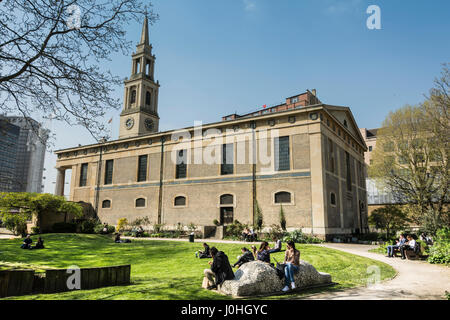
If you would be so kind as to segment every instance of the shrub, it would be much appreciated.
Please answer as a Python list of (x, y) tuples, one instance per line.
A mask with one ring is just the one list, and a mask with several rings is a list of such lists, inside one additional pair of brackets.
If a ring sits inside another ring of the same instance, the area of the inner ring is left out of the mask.
[(258, 201), (255, 201), (255, 205), (254, 203), (255, 208), (254, 227), (255, 230), (258, 231), (262, 230), (263, 226), (263, 214), (261, 209), (259, 206)]
[(188, 229), (190, 233), (191, 233), (196, 231), (197, 227), (194, 223), (191, 223), (188, 225)]
[(324, 241), (320, 239), (315, 237), (304, 234), (301, 230), (294, 230), (294, 231), (287, 233), (284, 237), (282, 242), (293, 241), (296, 243), (321, 243)]
[(60, 222), (59, 223), (55, 223), (52, 228), (52, 231), (55, 233), (75, 233), (77, 228), (77, 224), (76, 223), (72, 223)]
[(161, 232), (161, 230), (162, 232), (164, 228), (164, 224), (160, 224), (156, 223), (153, 226), (153, 233), (156, 233), (157, 234)]
[(285, 231), (286, 231), (286, 220), (284, 210), (282, 205), (281, 204), (279, 215), (280, 215), (279, 220), (280, 218), (280, 225), (282, 230)]
[(450, 227), (445, 227), (437, 231), (433, 246), (430, 247), (429, 252), (428, 262), (435, 264), (450, 264)]
[(120, 218), (118, 221), (117, 226), (116, 228), (117, 232), (122, 232), (128, 224), (128, 220), (125, 218)]
[[(115, 226), (107, 225), (107, 230), (106, 232), (104, 231), (105, 225), (98, 223), (94, 228), (94, 233), (99, 234), (111, 234), (115, 232), (116, 230)], [(130, 234), (131, 236), (131, 231)]]
[(81, 227), (80, 232), (83, 233), (88, 234), (92, 234), (95, 232), (95, 228), (99, 223), (97, 219), (87, 219), (89, 220), (85, 220), (81, 223)]
[(284, 231), (283, 232), (282, 227), (274, 224), (272, 224), (270, 230), (268, 234), (268, 241), (271, 241), (275, 239), (281, 239), (288, 233)]
[(36, 235), (39, 234), (40, 234), (40, 227), (34, 226), (36, 227), (32, 227), (31, 229), (31, 233)]
[(243, 230), (248, 226), (242, 224), (237, 220), (236, 220), (231, 224), (227, 225), (224, 231), (225, 234), (224, 235), (228, 237), (232, 237), (239, 238), (241, 237)]

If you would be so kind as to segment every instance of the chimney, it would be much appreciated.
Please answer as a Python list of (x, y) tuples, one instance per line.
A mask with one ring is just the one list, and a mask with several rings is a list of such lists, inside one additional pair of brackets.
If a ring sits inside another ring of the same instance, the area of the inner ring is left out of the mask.
[(314, 96), (316, 96), (316, 89), (312, 89), (311, 91)]

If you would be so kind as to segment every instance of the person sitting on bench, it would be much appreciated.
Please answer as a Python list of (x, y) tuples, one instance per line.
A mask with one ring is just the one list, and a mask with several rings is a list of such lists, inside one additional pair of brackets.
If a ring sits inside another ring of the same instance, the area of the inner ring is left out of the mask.
[(32, 242), (33, 242), (29, 234), (28, 234), (24, 240), (22, 245), (21, 246), (22, 249), (30, 249), (31, 247)]
[(207, 243), (203, 243), (204, 251), (200, 251), (200, 250), (195, 253), (195, 256), (200, 259), (209, 258), (211, 258), (210, 248)]
[(204, 272), (205, 278), (204, 278), (202, 287), (203, 287), (209, 290), (216, 289), (226, 280), (231, 280), (235, 278), (234, 273), (228, 259), (227, 255), (223, 251), (218, 251), (216, 247), (212, 247), (210, 251), (213, 261), (207, 262), (211, 265), (211, 269), (205, 269)]
[(250, 231), (248, 237), (249, 241), (256, 241), (257, 239), (257, 235), (252, 228), (251, 230), (250, 228)]
[(242, 254), (239, 258), (238, 256), (238, 261), (232, 266), (234, 267), (240, 267), (244, 264), (251, 261), (254, 261), (254, 257), (251, 251), (250, 251), (245, 247), (241, 248)]
[(401, 233), (399, 240), (396, 240), (396, 245), (389, 245), (387, 248), (387, 257), (393, 258), (394, 254), (395, 249), (398, 249), (405, 244), (406, 240), (405, 236), (402, 234)]
[(408, 241), (404, 245), (400, 247), (401, 255), (403, 260), (406, 259), (406, 251), (414, 251), (416, 244), (416, 242), (411, 235), (408, 235), (407, 238)]
[(249, 237), (250, 231), (247, 227), (245, 228), (244, 229), (242, 233), (242, 240), (247, 241), (249, 241)]

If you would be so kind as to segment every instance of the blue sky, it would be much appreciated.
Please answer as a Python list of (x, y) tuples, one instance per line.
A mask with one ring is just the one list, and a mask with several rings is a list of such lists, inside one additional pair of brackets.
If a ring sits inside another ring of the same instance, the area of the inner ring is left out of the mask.
[[(157, 58), (155, 76), (161, 83), (159, 99), (160, 131), (190, 126), (198, 119), (205, 123), (219, 121), (221, 116), (235, 112), (243, 113), (257, 109), (262, 106), (282, 102), (287, 97), (315, 88), (322, 103), (350, 106), (359, 127), (378, 128), (388, 112), (407, 104), (420, 103), (440, 72), (442, 63), (450, 61), (450, 0), (416, 1), (393, 0), (382, 1), (350, 0), (194, 0), (153, 0), (154, 10), (161, 18), (150, 28), (150, 40)], [(51, 128), (57, 136), (53, 150), (95, 142), (82, 127), (67, 128), (64, 124), (53, 122)], [(133, 44), (128, 55), (114, 54), (111, 62), (101, 66), (124, 78), (130, 75), (131, 65), (130, 54), (136, 49)], [(53, 193), (54, 189), (56, 156), (48, 152), (46, 159), (45, 192)], [(381, 8), (381, 30), (370, 30), (366, 27), (367, 7), (374, 4)], [(117, 139), (120, 110), (109, 112), (105, 119), (105, 123), (112, 117), (112, 137)], [(128, 38), (137, 44), (142, 25), (135, 23), (128, 28)], [(123, 86), (115, 89), (116, 97), (123, 99)]]

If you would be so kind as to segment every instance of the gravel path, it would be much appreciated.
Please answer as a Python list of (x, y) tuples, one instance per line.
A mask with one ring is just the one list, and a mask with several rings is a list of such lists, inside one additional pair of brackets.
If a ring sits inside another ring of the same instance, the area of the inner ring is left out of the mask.
[(423, 300), (444, 299), (446, 290), (450, 292), (450, 268), (442, 265), (433, 265), (423, 261), (400, 260), (402, 258), (389, 258), (380, 254), (368, 252), (368, 250), (378, 247), (377, 246), (353, 244), (321, 244), (320, 246), (339, 250), (383, 262), (392, 266), (398, 273), (394, 279), (385, 281), (375, 285), (368, 286), (333, 292), (321, 293), (308, 296), (304, 299), (347, 300)]

